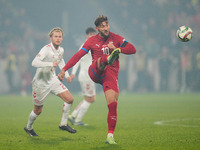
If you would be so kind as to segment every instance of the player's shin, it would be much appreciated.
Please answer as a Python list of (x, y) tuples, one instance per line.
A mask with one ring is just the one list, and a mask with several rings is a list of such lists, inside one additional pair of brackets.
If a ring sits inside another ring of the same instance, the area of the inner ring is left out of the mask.
[(116, 101), (111, 103), (108, 105), (108, 108), (109, 110), (107, 118), (108, 126), (108, 133), (109, 135), (113, 135), (116, 125), (117, 121), (117, 102)]
[(72, 117), (76, 118), (80, 110), (81, 106), (83, 102), (82, 100), (74, 110), (71, 115), (72, 115)]
[(67, 104), (69, 103), (64, 102), (62, 112), (62, 116), (60, 126), (67, 125), (68, 116), (70, 111), (71, 107), (72, 104)]
[(75, 120), (75, 122), (77, 122), (81, 121), (83, 117), (86, 113), (91, 104), (92, 103), (85, 101), (87, 100), (83, 100), (83, 101), (79, 109), (78, 115), (77, 116)]
[(35, 114), (34, 111), (32, 111), (29, 116), (28, 122), (26, 127), (27, 127), (28, 130), (31, 130), (33, 128), (33, 124), (36, 119), (39, 115)]
[(98, 65), (97, 65), (99, 70), (102, 71), (106, 68), (109, 55), (104, 54), (100, 57), (102, 58), (97, 59), (99, 60), (97, 61)]

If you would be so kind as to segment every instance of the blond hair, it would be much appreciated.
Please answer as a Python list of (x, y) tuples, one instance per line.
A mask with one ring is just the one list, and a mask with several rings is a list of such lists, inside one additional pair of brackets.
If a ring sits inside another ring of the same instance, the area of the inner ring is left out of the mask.
[(63, 30), (59, 27), (56, 27), (52, 29), (51, 30), (48, 35), (51, 37), (52, 37), (54, 31), (55, 32), (61, 32), (63, 37), (64, 35), (64, 34)]

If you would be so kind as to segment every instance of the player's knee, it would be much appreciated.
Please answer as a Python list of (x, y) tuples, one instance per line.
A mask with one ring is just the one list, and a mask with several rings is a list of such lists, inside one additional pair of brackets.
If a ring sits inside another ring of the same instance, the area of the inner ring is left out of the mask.
[(89, 99), (91, 100), (87, 102), (91, 103), (95, 102), (95, 100), (97, 99)]
[(71, 103), (72, 104), (74, 100), (74, 98), (70, 99), (69, 98), (69, 103)]
[(42, 106), (38, 106), (34, 105), (34, 112), (36, 115), (40, 115), (42, 113), (43, 105)]
[(39, 111), (37, 115), (39, 115), (43, 112), (41, 111), (43, 110)]
[(111, 103), (119, 101), (118, 100), (118, 96), (115, 96), (107, 98), (107, 104), (111, 104)]
[(103, 59), (102, 58), (98, 58), (97, 62), (97, 66), (100, 71), (104, 71), (105, 70), (107, 65), (106, 64), (103, 60), (102, 62)]
[(35, 111), (34, 109), (34, 113), (37, 115), (40, 115), (42, 113), (42, 109), (37, 109)]
[(58, 94), (59, 97), (65, 102), (69, 104), (72, 104), (74, 100), (74, 99), (70, 92), (66, 92), (64, 93)]
[(96, 101), (96, 96), (93, 96), (91, 101), (93, 102)]
[(65, 100), (68, 104), (72, 104), (74, 100), (74, 98), (72, 97), (70, 97)]
[(90, 103), (92, 103), (96, 100), (96, 96), (95, 95), (91, 97), (87, 96), (85, 96), (85, 100)]

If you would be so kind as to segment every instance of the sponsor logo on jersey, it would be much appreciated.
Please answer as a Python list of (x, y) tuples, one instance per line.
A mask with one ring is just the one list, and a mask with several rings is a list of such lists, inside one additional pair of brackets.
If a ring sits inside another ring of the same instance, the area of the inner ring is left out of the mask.
[(96, 44), (97, 47), (100, 47), (100, 44)]

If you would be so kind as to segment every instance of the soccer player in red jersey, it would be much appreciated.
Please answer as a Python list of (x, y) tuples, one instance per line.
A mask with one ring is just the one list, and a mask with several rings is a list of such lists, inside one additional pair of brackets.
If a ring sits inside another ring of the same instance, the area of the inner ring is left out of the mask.
[(107, 17), (103, 15), (99, 15), (97, 19), (96, 19), (94, 23), (98, 32), (98, 34), (90, 38), (86, 41), (82, 47), (68, 62), (63, 68), (61, 72), (58, 75), (59, 79), (63, 81), (65, 73), (68, 69), (74, 66), (80, 59), (82, 57), (90, 51), (92, 55), (92, 63), (88, 70), (89, 75), (92, 80), (96, 83), (102, 84), (105, 95), (108, 107), (108, 114), (107, 118), (108, 126), (108, 133), (106, 143), (111, 144), (117, 144), (114, 140), (113, 135), (115, 128), (117, 120), (117, 102), (119, 94), (118, 80), (119, 64), (119, 53), (128, 54), (136, 54), (136, 48), (132, 44), (127, 42), (123, 37), (117, 34), (110, 32), (110, 28)]

